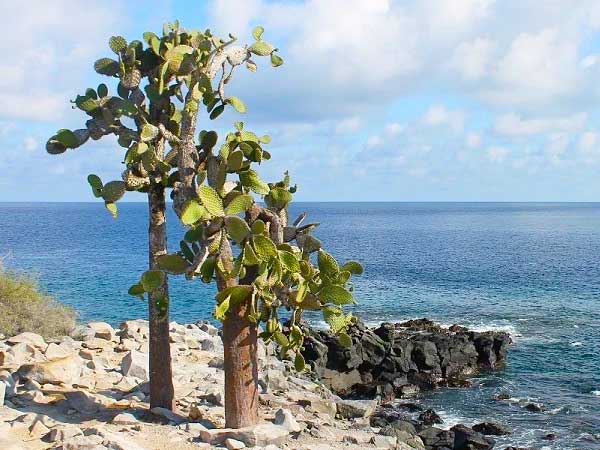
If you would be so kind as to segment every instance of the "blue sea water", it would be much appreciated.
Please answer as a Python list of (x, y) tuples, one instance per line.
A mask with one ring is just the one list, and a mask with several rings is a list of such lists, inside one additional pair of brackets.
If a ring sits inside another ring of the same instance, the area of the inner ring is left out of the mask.
[[(500, 439), (496, 449), (509, 444), (544, 449), (600, 449), (600, 204), (500, 203), (302, 203), (294, 205), (291, 216), (306, 210), (311, 220), (322, 222), (316, 234), (339, 260), (356, 259), (365, 263), (365, 274), (354, 282), (359, 302), (354, 311), (369, 323), (427, 317), (449, 324), (456, 323), (480, 329), (501, 329), (509, 331), (515, 340), (506, 369), (479, 377), (473, 389), (443, 389), (424, 396), (421, 401), (439, 411), (448, 424), (491, 419), (510, 425), (514, 435)], [(113, 220), (99, 203), (58, 203), (16, 204), (0, 203), (0, 255), (9, 255), (4, 264), (12, 268), (36, 272), (44, 288), (79, 311), (83, 320), (99, 319), (117, 323), (125, 319), (146, 316), (146, 304), (126, 294), (128, 287), (138, 279), (146, 264), (146, 204), (122, 203), (118, 220)], [(212, 317), (214, 287), (175, 278), (171, 288), (173, 320), (189, 322)], [(169, 246), (175, 251), (182, 229), (170, 215)], [(540, 414), (526, 411), (521, 405), (528, 400), (544, 404), (546, 410)], [(492, 397), (501, 392), (509, 393), (514, 401), (495, 401)], [(559, 439), (548, 443), (541, 438), (548, 432), (558, 433)]]

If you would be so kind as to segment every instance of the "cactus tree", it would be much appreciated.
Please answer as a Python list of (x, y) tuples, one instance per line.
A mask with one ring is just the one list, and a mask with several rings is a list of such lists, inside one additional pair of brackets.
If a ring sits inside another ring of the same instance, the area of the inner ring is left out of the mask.
[[(129, 291), (135, 295), (149, 294), (159, 312), (169, 311), (164, 289), (167, 274), (184, 275), (189, 279), (217, 283), (215, 317), (223, 322), (226, 426), (236, 428), (254, 424), (258, 419), (258, 377), (257, 348), (259, 336), (268, 342), (274, 342), (283, 357), (292, 359), (297, 370), (306, 370), (302, 353), (304, 334), (300, 321), (304, 310), (319, 310), (343, 343), (351, 342), (346, 330), (353, 318), (341, 308), (354, 301), (349, 282), (351, 275), (363, 272), (359, 263), (350, 261), (340, 266), (332, 256), (321, 248), (321, 242), (311, 234), (318, 223), (302, 224), (305, 214), (288, 224), (288, 208), (295, 190), (286, 173), (282, 181), (267, 184), (259, 176), (255, 166), (272, 157), (265, 147), (271, 142), (268, 134), (260, 137), (239, 122), (220, 144), (216, 131), (196, 131), (199, 112), (204, 108), (210, 119), (216, 119), (228, 105), (243, 114), (247, 108), (239, 98), (225, 95), (226, 87), (236, 69), (244, 65), (251, 71), (257, 70), (254, 56), (268, 56), (274, 68), (283, 63), (275, 48), (263, 39), (263, 27), (253, 29), (254, 43), (244, 46), (235, 45), (235, 38), (219, 39), (207, 31), (185, 31), (176, 23), (165, 27), (161, 38), (151, 32), (143, 34), (147, 47), (137, 40), (128, 44), (123, 38), (113, 37), (109, 43), (119, 60), (101, 59), (95, 65), (97, 72), (119, 78), (119, 97), (108, 97), (105, 86), (78, 97), (74, 104), (92, 116), (84, 130), (61, 130), (47, 143), (50, 154), (81, 146), (89, 136), (95, 138), (114, 133), (126, 149), (124, 181), (103, 185), (96, 176), (90, 179), (94, 194), (103, 197), (109, 210), (116, 211), (115, 203), (126, 189), (148, 192), (152, 211), (153, 193), (171, 188), (174, 210), (187, 229), (177, 253), (154, 252), (150, 268)], [(120, 117), (132, 118), (136, 128), (126, 128)], [(147, 81), (143, 91), (139, 80)]]

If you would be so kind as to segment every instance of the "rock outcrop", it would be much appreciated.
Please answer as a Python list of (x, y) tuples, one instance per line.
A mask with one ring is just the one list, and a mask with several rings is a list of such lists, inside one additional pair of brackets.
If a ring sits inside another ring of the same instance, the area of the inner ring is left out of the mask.
[[(477, 430), (460, 426), (448, 429), (435, 412), (416, 403), (380, 404), (381, 397), (357, 399), (341, 398), (311, 373), (296, 373), (291, 361), (276, 359), (274, 349), (261, 343), (259, 347), (260, 396), (259, 425), (239, 430), (224, 429), (222, 343), (217, 328), (206, 322), (185, 325), (170, 323), (170, 333), (177, 409), (149, 408), (148, 369), (148, 322), (138, 320), (126, 322), (116, 329), (103, 321), (77, 327), (72, 336), (46, 341), (32, 332), (0, 341), (0, 436), (10, 436), (10, 441), (0, 437), (1, 449), (106, 450), (181, 450), (214, 448), (270, 450), (357, 450), (361, 449), (432, 450), (490, 449), (493, 443), (485, 434), (499, 433), (500, 427), (487, 423)], [(501, 335), (439, 329), (431, 323), (422, 321), (396, 326), (387, 324), (373, 330), (358, 324), (352, 331), (354, 346), (349, 349), (340, 348), (336, 339), (324, 333), (315, 333), (307, 344), (307, 353), (313, 350), (315, 368), (337, 392), (366, 392), (369, 383), (375, 386), (397, 385), (405, 393), (419, 386), (448, 384), (454, 375), (468, 375), (485, 367), (495, 367), (503, 361), (508, 338)], [(337, 373), (336, 382), (326, 376)], [(398, 385), (397, 378), (407, 381)]]
[(321, 380), (336, 393), (346, 396), (371, 397), (379, 395), (386, 399), (407, 397), (423, 389), (432, 389), (442, 386), (468, 386), (467, 378), (482, 371), (496, 369), (502, 366), (505, 361), (508, 346), (511, 340), (508, 334), (503, 332), (475, 332), (456, 325), (449, 328), (444, 328), (424, 318), (401, 323), (384, 323), (374, 328), (368, 328), (360, 321), (351, 327), (348, 334), (352, 337), (352, 347), (343, 347), (334, 335), (327, 331), (313, 331), (306, 341), (304, 356)]

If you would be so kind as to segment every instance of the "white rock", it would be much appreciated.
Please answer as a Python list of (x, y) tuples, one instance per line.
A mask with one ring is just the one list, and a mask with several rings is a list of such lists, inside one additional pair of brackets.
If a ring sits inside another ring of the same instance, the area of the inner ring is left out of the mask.
[(337, 403), (337, 411), (340, 416), (347, 419), (354, 418), (370, 417), (374, 412), (378, 404), (377, 400), (340, 400)]
[(203, 441), (213, 445), (219, 445), (224, 443), (226, 439), (230, 438), (244, 442), (248, 446), (263, 446), (271, 444), (278, 444), (284, 441), (289, 434), (288, 430), (283, 427), (269, 423), (263, 423), (255, 426), (236, 429), (208, 429), (200, 432), (200, 439)]
[[(4, 370), (0, 372), (0, 384), (3, 384), (5, 387), (5, 398), (12, 398), (17, 392), (17, 385), (15, 380), (12, 375), (9, 371)], [(1, 407), (1, 402), (0, 405)]]
[(87, 325), (95, 332), (94, 336), (97, 338), (104, 339), (110, 341), (116, 340), (116, 333), (112, 326), (105, 322), (91, 322)]
[(34, 380), (41, 384), (64, 384), (71, 385), (77, 383), (81, 374), (82, 360), (76, 354), (68, 357), (50, 361), (22, 365), (17, 372), (20, 377), (27, 380)]
[(149, 363), (147, 354), (132, 350), (126, 354), (121, 363), (121, 370), (123, 375), (134, 377), (147, 381), (149, 380), (149, 371), (148, 367)]
[(285, 428), (290, 432), (299, 432), (303, 429), (296, 420), (293, 415), (288, 409), (280, 408), (275, 415), (274, 423), (281, 426)]
[(241, 449), (246, 448), (246, 447), (245, 443), (231, 438), (229, 438), (225, 440), (225, 446), (230, 450), (237, 450)]
[(67, 357), (74, 353), (74, 349), (67, 344), (61, 344), (59, 345), (55, 343), (50, 343), (47, 348), (44, 354), (48, 360), (53, 360)]
[(131, 320), (123, 323), (120, 328), (121, 330), (120, 335), (122, 340), (126, 338), (130, 338), (136, 341), (141, 342), (148, 339), (149, 335), (149, 326), (148, 321), (142, 320)]
[(7, 385), (3, 382), (0, 381), (0, 406), (3, 406), (6, 396), (6, 389)]
[(370, 442), (377, 448), (390, 449), (396, 449), (397, 445), (397, 438), (394, 436), (375, 435), (371, 438)]
[(99, 411), (100, 405), (95, 398), (82, 391), (73, 391), (64, 393), (67, 401), (70, 407), (83, 414), (88, 415), (92, 415)]
[(7, 342), (11, 344), (24, 343), (31, 345), (36, 348), (42, 351), (46, 350), (47, 344), (42, 336), (35, 333), (29, 332), (25, 332), (9, 338)]
[(22, 364), (29, 361), (34, 360), (42, 361), (45, 360), (45, 356), (35, 347), (30, 344), (26, 343), (17, 343), (7, 351), (12, 357), (13, 363)]
[(120, 413), (112, 419), (111, 423), (118, 425), (134, 425), (139, 423), (139, 421), (132, 415), (134, 414), (126, 413)]

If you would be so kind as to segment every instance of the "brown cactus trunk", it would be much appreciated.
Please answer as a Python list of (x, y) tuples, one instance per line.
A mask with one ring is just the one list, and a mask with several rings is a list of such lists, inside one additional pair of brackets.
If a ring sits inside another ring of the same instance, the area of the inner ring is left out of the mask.
[(257, 326), (246, 318), (246, 305), (239, 305), (231, 309), (223, 325), (224, 359), (225, 381), (225, 405), (226, 427), (231, 428), (240, 428), (253, 425), (258, 422), (258, 373), (257, 350)]
[[(174, 406), (174, 389), (173, 385), (169, 333), (169, 301), (168, 282), (165, 276), (165, 281), (160, 288), (149, 294), (149, 328), (150, 332), (149, 353), (150, 395), (150, 408), (161, 407), (172, 410)], [(167, 253), (165, 190), (163, 186), (154, 183), (150, 186), (148, 195), (149, 213), (149, 263), (150, 269), (158, 269), (157, 258)], [(166, 310), (160, 311), (155, 302), (165, 299)]]
[[(224, 364), (225, 380), (225, 412), (226, 428), (241, 428), (253, 425), (259, 422), (258, 411), (258, 371), (257, 348), (258, 340), (257, 326), (246, 318), (247, 303), (231, 306), (223, 323)], [(231, 248), (228, 242), (221, 245), (220, 259), (227, 270), (231, 269)], [(228, 279), (218, 276), (217, 281), (219, 290), (238, 284), (236, 279)]]

